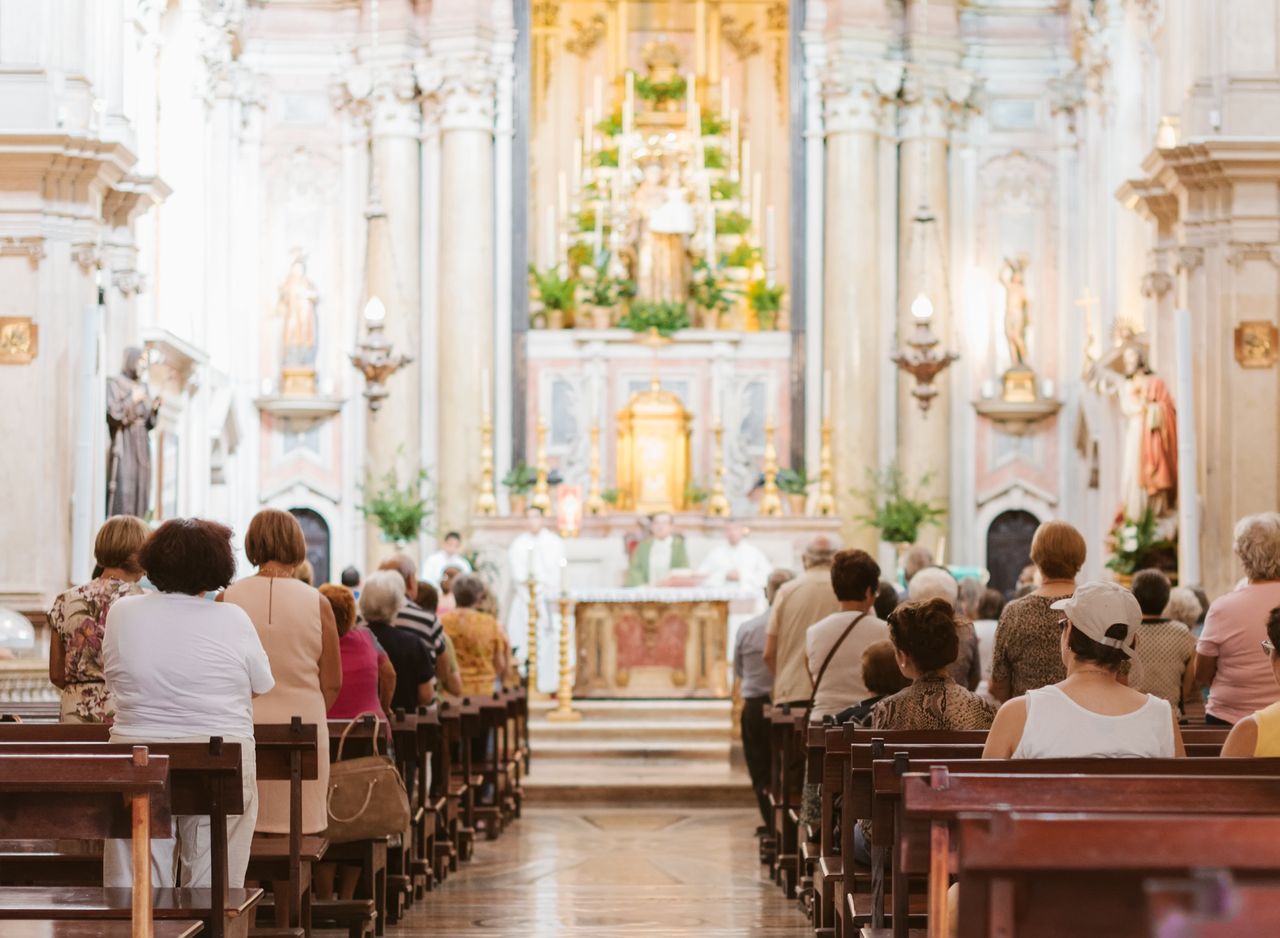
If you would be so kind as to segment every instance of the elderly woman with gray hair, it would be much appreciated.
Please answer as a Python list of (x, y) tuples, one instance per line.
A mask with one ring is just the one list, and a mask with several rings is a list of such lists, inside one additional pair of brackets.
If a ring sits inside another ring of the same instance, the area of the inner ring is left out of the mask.
[(434, 697), (435, 657), (428, 642), (416, 632), (393, 625), (396, 616), (406, 601), (404, 579), (396, 570), (382, 570), (367, 578), (359, 598), (360, 611), (373, 635), (385, 651), (396, 673), (395, 689), (392, 698), (392, 708), (413, 712), (420, 704), (429, 705)]
[(948, 674), (956, 683), (970, 691), (976, 690), (982, 679), (981, 658), (978, 638), (974, 625), (963, 605), (961, 585), (945, 567), (931, 566), (920, 570), (909, 580), (907, 599), (913, 603), (937, 599), (945, 600), (953, 609), (958, 640), (958, 655), (948, 668)]
[(1245, 585), (1211, 603), (1197, 646), (1196, 684), (1210, 688), (1205, 721), (1214, 725), (1233, 725), (1243, 718), (1280, 700), (1280, 694), (1263, 641), (1267, 640), (1267, 621), (1272, 610), (1280, 605), (1280, 514), (1268, 512), (1243, 518), (1235, 527), (1234, 550), (1242, 565), (1247, 579)]

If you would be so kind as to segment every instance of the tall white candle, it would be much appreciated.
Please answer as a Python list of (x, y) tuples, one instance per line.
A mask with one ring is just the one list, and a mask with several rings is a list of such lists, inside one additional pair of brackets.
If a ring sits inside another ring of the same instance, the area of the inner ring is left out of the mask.
[(718, 427), (722, 425), (722, 407), (720, 381), (720, 376), (717, 368), (713, 366), (711, 372), (711, 384), (712, 412), (713, 426)]
[(715, 209), (713, 204), (709, 200), (706, 206), (705, 231), (706, 242), (705, 247), (705, 259), (708, 264), (714, 267), (718, 260), (716, 252)]
[[(625, 86), (622, 122), (622, 130), (624, 137), (630, 134), (633, 128), (635, 99), (634, 78), (634, 73), (628, 69), (625, 75)], [(622, 4), (619, 9), (624, 8), (626, 4)]]
[(824, 419), (830, 416), (831, 410), (832, 391), (831, 382), (831, 373), (829, 369), (825, 369), (823, 376), (823, 397), (821, 403), (821, 414)]
[(775, 208), (771, 203), (765, 210), (765, 244), (764, 249), (766, 270), (769, 274), (772, 281), (772, 272), (776, 269)]
[(541, 252), (541, 263), (543, 268), (554, 266), (556, 262), (556, 249), (555, 245), (556, 239), (556, 219), (554, 206), (548, 205), (544, 207), (543, 222), (543, 228)]
[(729, 75), (725, 75), (721, 82), (721, 98), (720, 105), (722, 114), (727, 114), (732, 112), (731, 84)]
[(752, 182), (751, 169), (751, 150), (749, 140), (743, 140), (741, 143), (741, 184), (744, 190), (744, 194), (749, 201), (751, 195), (751, 186)]
[(489, 418), (491, 414), (490, 409), (490, 373), (487, 367), (482, 370), (481, 392), (482, 390), (482, 414), (485, 419)]
[(695, 54), (696, 72), (699, 77), (706, 73), (706, 42), (707, 24), (705, 0), (696, 0), (695, 11)]
[(567, 559), (562, 559), (560, 563), (560, 591), (562, 595), (566, 594), (568, 590), (567, 567)]
[(600, 120), (603, 116), (603, 81), (601, 76), (597, 75), (593, 81), (593, 107), (592, 105), (593, 112)]
[(572, 171), (572, 177), (575, 188), (581, 184), (583, 167), (583, 156), (582, 137), (575, 138), (575, 145), (573, 150)]
[(762, 192), (763, 188), (761, 174), (757, 172), (753, 176), (751, 180), (751, 222), (756, 232), (758, 237), (760, 233)]
[(776, 371), (771, 371), (768, 378), (767, 391), (768, 396), (766, 413), (768, 422), (776, 426), (777, 404), (778, 395), (777, 376)]
[(568, 191), (567, 178), (564, 171), (559, 171), (557, 181), (557, 217), (562, 221), (567, 218), (568, 204)]
[(598, 112), (592, 108), (588, 108), (585, 112), (582, 139), (584, 160), (588, 161), (593, 151), (594, 138), (595, 132), (595, 125), (599, 119)]
[(730, 112), (729, 120), (730, 126), (728, 153), (730, 168), (730, 178), (738, 181), (740, 172), (739, 129), (739, 118), (737, 110)]
[(692, 73), (686, 76), (686, 114), (689, 132), (695, 134), (697, 133), (697, 129), (694, 123), (695, 113), (697, 107), (696, 88), (696, 78)]

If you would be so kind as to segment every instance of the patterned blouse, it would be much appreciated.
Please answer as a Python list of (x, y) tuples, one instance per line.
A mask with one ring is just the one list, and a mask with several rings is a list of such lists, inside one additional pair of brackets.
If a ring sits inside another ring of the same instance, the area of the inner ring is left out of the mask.
[(990, 728), (996, 712), (995, 705), (960, 686), (949, 676), (930, 675), (916, 680), (907, 688), (881, 701), (872, 711), (871, 724), (873, 729), (934, 730), (974, 730)]
[(66, 591), (56, 598), (49, 612), (49, 622), (61, 637), (64, 647), (66, 687), (62, 689), (62, 714), (72, 714), (84, 722), (111, 723), (116, 707), (104, 683), (101, 652), (106, 619), (111, 606), (118, 598), (142, 593), (136, 583), (101, 577)]
[(1049, 607), (1059, 599), (1032, 594), (1009, 603), (1001, 615), (995, 636), (991, 681), (1008, 682), (1010, 698), (1023, 695), (1027, 691), (1065, 680), (1066, 672), (1061, 653), (1061, 630), (1059, 624), (1065, 616)]
[(463, 608), (447, 613), (441, 620), (445, 634), (452, 640), (462, 681), (463, 693), (467, 695), (488, 695), (494, 692), (497, 676), (494, 666), (495, 653), (501, 647), (503, 639), (500, 626), (494, 617), (471, 608)]

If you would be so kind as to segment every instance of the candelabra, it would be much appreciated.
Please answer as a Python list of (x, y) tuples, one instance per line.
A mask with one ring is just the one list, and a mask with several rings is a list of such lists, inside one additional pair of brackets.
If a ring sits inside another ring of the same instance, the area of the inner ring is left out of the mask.
[(782, 512), (782, 502), (776, 480), (778, 472), (777, 457), (775, 442), (775, 427), (773, 417), (767, 419), (765, 428), (764, 477), (763, 492), (759, 506), (761, 516), (780, 516)]
[(493, 427), (491, 418), (486, 413), (482, 423), (482, 443), (481, 447), (482, 477), (476, 508), (477, 515), (487, 517), (497, 515), (497, 503), (494, 486), (493, 445)]
[(569, 631), (570, 625), (571, 599), (568, 594), (562, 590), (559, 601), (560, 620), (559, 631), (559, 679), (556, 709), (547, 714), (547, 720), (569, 722), (581, 720), (582, 714), (572, 708), (573, 684), (573, 669)]
[(601, 467), (599, 443), (600, 431), (599, 423), (597, 422), (591, 426), (590, 437), (589, 489), (584, 508), (587, 514), (596, 516), (605, 514), (608, 509), (602, 495), (600, 485)]
[(830, 517), (836, 515), (836, 507), (833, 482), (833, 465), (831, 445), (831, 438), (832, 430), (829, 418), (823, 420), (821, 427), (821, 439), (819, 485), (819, 494), (816, 507), (816, 515), (823, 517)]
[(412, 356), (393, 353), (390, 342), (383, 333), (385, 325), (386, 307), (377, 296), (371, 296), (367, 303), (364, 312), (366, 331), (365, 339), (359, 343), (359, 351), (349, 354), (350, 361), (362, 374), (366, 382), (364, 392), (370, 410), (376, 412), (388, 394), (386, 382), (394, 373), (414, 360)]
[(728, 517), (731, 512), (731, 507), (724, 488), (724, 477), (725, 473), (723, 447), (723, 426), (718, 420), (713, 428), (714, 440), (714, 465), (712, 489), (707, 501), (706, 512), (708, 516), (717, 517)]
[(527, 581), (529, 597), (528, 612), (528, 630), (526, 656), (526, 679), (527, 691), (531, 700), (541, 696), (537, 688), (538, 664), (538, 641), (539, 609), (536, 579), (531, 571)]
[(547, 436), (548, 428), (545, 419), (540, 419), (537, 425), (537, 444), (535, 460), (536, 480), (530, 506), (541, 510), (545, 514), (549, 514), (551, 509), (551, 503), (548, 480), (549, 472), (547, 449)]

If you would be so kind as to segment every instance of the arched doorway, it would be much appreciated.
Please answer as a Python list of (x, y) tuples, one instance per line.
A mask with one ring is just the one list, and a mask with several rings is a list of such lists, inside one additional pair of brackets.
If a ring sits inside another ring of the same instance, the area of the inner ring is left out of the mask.
[(330, 582), (330, 532), (328, 524), (318, 512), (305, 508), (291, 508), (290, 512), (298, 521), (303, 531), (307, 546), (307, 559), (312, 565), (315, 576), (315, 586)]
[(1040, 521), (1032, 513), (1022, 510), (1010, 510), (999, 514), (992, 522), (987, 533), (987, 567), (990, 574), (989, 587), (998, 590), (1008, 598), (1013, 594), (1020, 571), (1030, 562), (1030, 548), (1032, 539)]

